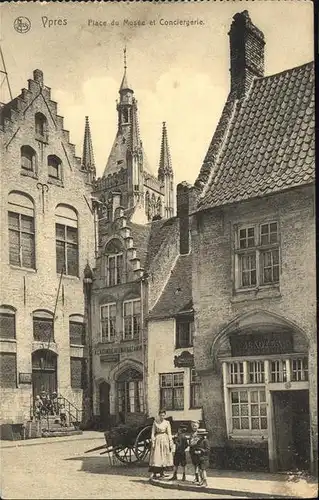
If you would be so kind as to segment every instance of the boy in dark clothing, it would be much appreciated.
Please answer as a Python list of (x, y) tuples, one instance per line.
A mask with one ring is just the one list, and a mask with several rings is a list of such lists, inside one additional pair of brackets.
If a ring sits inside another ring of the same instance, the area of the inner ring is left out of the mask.
[(209, 443), (207, 439), (208, 432), (204, 429), (198, 429), (197, 433), (198, 439), (197, 443), (193, 447), (192, 451), (194, 455), (195, 461), (198, 468), (198, 472), (200, 476), (200, 480), (198, 485), (201, 486), (207, 487), (207, 469), (209, 466)]
[(186, 475), (185, 471), (186, 463), (186, 454), (185, 452), (188, 446), (188, 441), (185, 433), (187, 429), (185, 425), (181, 425), (178, 430), (177, 435), (173, 439), (175, 446), (175, 450), (173, 462), (174, 466), (174, 471), (173, 476), (169, 479), (172, 481), (177, 479), (178, 466), (182, 466), (183, 470), (182, 481), (186, 481)]

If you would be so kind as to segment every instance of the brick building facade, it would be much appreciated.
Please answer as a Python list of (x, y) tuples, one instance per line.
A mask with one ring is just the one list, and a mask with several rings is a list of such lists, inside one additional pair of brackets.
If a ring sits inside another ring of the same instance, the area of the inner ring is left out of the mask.
[(63, 118), (57, 113), (57, 103), (51, 99), (51, 89), (44, 84), (42, 71), (35, 70), (27, 88), (22, 90), (21, 94), (1, 108), (1, 227), (0, 342), (1, 390), (1, 423), (8, 422), (20, 423), (29, 419), (34, 397), (42, 390), (59, 392), (79, 409), (83, 409), (87, 385), (86, 317), (83, 290), (83, 272), (87, 264), (93, 265), (94, 253), (94, 229), (91, 203), (92, 177), (94, 173), (94, 165), (75, 156), (75, 147), (70, 143), (69, 134), (63, 127)]
[(192, 217), (193, 271), (193, 297), (195, 313), (194, 351), (196, 368), (202, 379), (203, 406), (215, 463), (223, 467), (266, 467), (273, 471), (310, 468), (315, 472), (317, 461), (317, 368), (315, 248), (314, 168), (314, 72), (312, 62), (271, 76), (264, 76), (264, 35), (251, 22), (248, 13), (235, 14), (230, 31), (231, 89), (220, 120), (195, 185), (197, 192), (197, 207)]

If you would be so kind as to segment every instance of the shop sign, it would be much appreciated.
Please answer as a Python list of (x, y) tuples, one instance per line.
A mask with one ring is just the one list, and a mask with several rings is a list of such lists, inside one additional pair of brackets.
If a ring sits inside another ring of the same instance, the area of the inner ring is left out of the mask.
[(115, 362), (119, 362), (119, 358), (120, 358), (119, 354), (104, 354), (100, 356), (100, 361), (103, 362), (110, 362), (108, 363)]
[(19, 372), (19, 384), (31, 384), (32, 382), (32, 373), (25, 373)]
[(194, 355), (192, 354), (188, 351), (183, 351), (179, 356), (175, 356), (174, 359), (174, 366), (177, 367), (193, 367), (194, 365)]
[(109, 348), (96, 348), (94, 352), (94, 353), (98, 355), (115, 354), (119, 354), (132, 352), (141, 350), (143, 345), (139, 344), (137, 345), (121, 346)]
[(234, 336), (230, 339), (232, 356), (245, 356), (262, 355), (281, 354), (285, 354), (293, 352), (293, 338), (290, 332), (275, 333), (263, 335), (257, 334), (242, 335)]

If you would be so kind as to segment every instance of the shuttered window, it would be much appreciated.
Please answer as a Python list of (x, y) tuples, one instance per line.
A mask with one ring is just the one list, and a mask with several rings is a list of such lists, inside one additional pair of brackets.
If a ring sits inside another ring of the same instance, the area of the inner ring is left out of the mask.
[(16, 353), (0, 353), (0, 387), (5, 388), (15, 388), (17, 385), (17, 376)]
[(72, 357), (71, 360), (71, 387), (75, 389), (85, 389), (87, 384), (86, 369), (86, 364), (85, 359)]
[(70, 321), (69, 324), (70, 345), (85, 345), (85, 331), (84, 324), (82, 323)]
[(10, 308), (1, 307), (0, 312), (0, 338), (3, 339), (15, 339), (16, 337), (15, 314)]

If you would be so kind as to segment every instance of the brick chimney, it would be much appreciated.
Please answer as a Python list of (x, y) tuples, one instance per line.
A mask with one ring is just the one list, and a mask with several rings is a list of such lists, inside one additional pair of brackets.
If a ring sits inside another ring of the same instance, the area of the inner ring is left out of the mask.
[(264, 77), (264, 49), (265, 43), (264, 38), (264, 34), (252, 23), (247, 10), (244, 10), (243, 12), (235, 14), (229, 33), (230, 41), (230, 56), (231, 92), (236, 98), (240, 99), (246, 94), (250, 87), (254, 77)]

